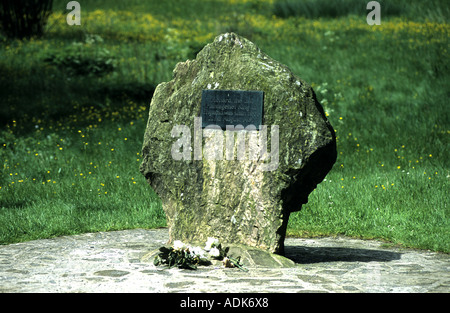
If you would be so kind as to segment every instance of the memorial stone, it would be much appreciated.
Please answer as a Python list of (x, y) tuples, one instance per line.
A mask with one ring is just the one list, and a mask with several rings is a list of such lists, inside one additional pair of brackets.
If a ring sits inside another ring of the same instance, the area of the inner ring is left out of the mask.
[(336, 145), (335, 134), (320, 105), (311, 86), (291, 72), (286, 66), (269, 57), (250, 41), (233, 33), (219, 35), (199, 52), (195, 60), (178, 63), (173, 71), (173, 79), (157, 86), (149, 108), (149, 116), (142, 149), (143, 161), (139, 169), (150, 185), (161, 198), (169, 229), (170, 242), (177, 240), (190, 243), (205, 242), (209, 236), (217, 238), (225, 244), (240, 244), (254, 247), (273, 253), (283, 254), (286, 229), (290, 213), (297, 211), (308, 201), (308, 196), (329, 172), (336, 160)]

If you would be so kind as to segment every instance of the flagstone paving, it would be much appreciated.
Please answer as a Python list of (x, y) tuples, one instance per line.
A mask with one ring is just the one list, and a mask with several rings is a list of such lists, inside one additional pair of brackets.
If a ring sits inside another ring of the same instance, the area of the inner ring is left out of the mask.
[(431, 292), (450, 293), (450, 258), (448, 254), (417, 250), (387, 247), (381, 242), (338, 237), (314, 238), (310, 239), (298, 238), (287, 238), (285, 243), (286, 247), (286, 256), (295, 262), (295, 267), (282, 268), (250, 267), (248, 272), (215, 266), (201, 267), (195, 271), (173, 268), (155, 267), (151, 261), (143, 261), (145, 255), (165, 244), (169, 238), (167, 229), (144, 230), (144, 229), (83, 234), (0, 246), (0, 292), (49, 292), (56, 293), (79, 292), (101, 293), (130, 292), (149, 292), (153, 293), (168, 292), (234, 292), (239, 293), (258, 292), (337, 292), (341, 293), (356, 292), (411, 292), (416, 293)]

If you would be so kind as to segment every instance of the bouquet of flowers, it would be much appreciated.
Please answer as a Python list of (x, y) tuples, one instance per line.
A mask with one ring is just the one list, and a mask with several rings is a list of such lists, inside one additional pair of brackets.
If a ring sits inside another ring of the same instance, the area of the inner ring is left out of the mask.
[(211, 265), (210, 259), (222, 260), (224, 267), (236, 267), (244, 271), (249, 271), (240, 263), (240, 257), (234, 258), (227, 255), (230, 247), (223, 248), (218, 239), (209, 237), (204, 248), (190, 246), (178, 240), (174, 242), (173, 247), (162, 247), (159, 249), (160, 253), (154, 258), (154, 266), (163, 265), (168, 265), (169, 268), (176, 266), (182, 269), (187, 269), (196, 270), (198, 265)]

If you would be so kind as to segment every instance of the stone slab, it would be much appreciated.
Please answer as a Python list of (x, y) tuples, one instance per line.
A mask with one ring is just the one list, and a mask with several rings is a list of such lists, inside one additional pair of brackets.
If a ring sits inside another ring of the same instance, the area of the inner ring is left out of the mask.
[(92, 233), (0, 246), (0, 292), (8, 293), (19, 292), (27, 293), (42, 292), (66, 293), (75, 292), (106, 293), (127, 292), (162, 293), (175, 292), (236, 293), (259, 292), (276, 293), (316, 292), (360, 293), (379, 292), (408, 292), (418, 293), (431, 292), (450, 293), (450, 258), (448, 254), (417, 250), (384, 247), (382, 242), (361, 240), (342, 237), (333, 238), (329, 237), (308, 239), (286, 238), (286, 256), (295, 262), (295, 266), (284, 268), (256, 267), (249, 266), (249, 272), (219, 267), (200, 267), (197, 271), (181, 270), (176, 268), (166, 269), (142, 261), (142, 256), (168, 242), (168, 229), (145, 230), (138, 229), (123, 231)]

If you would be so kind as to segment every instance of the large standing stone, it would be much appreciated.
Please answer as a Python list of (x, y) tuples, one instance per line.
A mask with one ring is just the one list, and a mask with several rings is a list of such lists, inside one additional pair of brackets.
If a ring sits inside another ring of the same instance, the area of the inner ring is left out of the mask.
[[(323, 110), (310, 86), (291, 72), (286, 66), (272, 59), (261, 51), (255, 44), (233, 33), (227, 33), (217, 37), (198, 54), (196, 59), (177, 64), (173, 74), (173, 80), (158, 85), (150, 105), (148, 122), (142, 150), (143, 158), (140, 170), (149, 183), (161, 198), (169, 227), (170, 241), (203, 242), (209, 237), (215, 237), (226, 243), (239, 243), (282, 254), (284, 249), (284, 241), (289, 214), (301, 209), (302, 204), (307, 203), (309, 193), (321, 182), (332, 167), (336, 159), (336, 144), (334, 131), (325, 116)], [(248, 140), (246, 144), (247, 149), (256, 151), (256, 158), (247, 153), (244, 159), (236, 160), (240, 135), (259, 134), (258, 138), (264, 138), (262, 130), (252, 132), (240, 131), (225, 135), (221, 130), (202, 130), (198, 120), (201, 110), (202, 92), (206, 89), (264, 91), (263, 124), (267, 126), (267, 153), (258, 153), (262, 142)], [(234, 137), (234, 160), (226, 156), (226, 140)]]

